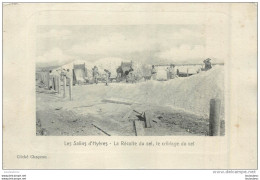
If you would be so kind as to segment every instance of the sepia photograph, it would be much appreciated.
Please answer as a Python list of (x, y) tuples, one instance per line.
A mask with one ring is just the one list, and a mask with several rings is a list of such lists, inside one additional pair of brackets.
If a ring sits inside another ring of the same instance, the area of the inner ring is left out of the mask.
[(211, 44), (206, 42), (205, 25), (182, 25), (162, 24), (151, 25), (144, 24), (140, 25), (108, 25), (64, 26), (37, 26), (36, 71), (36, 127), (38, 136), (205, 136), (220, 135), (224, 137), (225, 133), (224, 66), (226, 59), (225, 55), (218, 53), (214, 49), (210, 49)]

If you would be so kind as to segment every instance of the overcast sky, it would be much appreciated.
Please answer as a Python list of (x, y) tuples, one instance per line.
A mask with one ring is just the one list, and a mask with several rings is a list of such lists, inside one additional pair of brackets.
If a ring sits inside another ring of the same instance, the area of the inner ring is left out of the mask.
[(205, 27), (201, 25), (123, 25), (119, 26), (91, 25), (86, 26), (38, 26), (37, 31), (37, 50), (36, 54), (37, 58), (37, 65), (62, 65), (74, 60), (79, 60), (95, 61), (101, 58), (120, 58), (127, 60), (139, 61), (150, 64), (177, 63), (201, 63), (205, 57), (209, 56), (208, 51), (205, 51), (206, 46), (205, 41)]

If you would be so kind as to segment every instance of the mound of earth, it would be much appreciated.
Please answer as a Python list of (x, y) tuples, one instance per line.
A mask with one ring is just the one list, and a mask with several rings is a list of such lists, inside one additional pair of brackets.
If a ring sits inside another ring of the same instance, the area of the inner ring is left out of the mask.
[(224, 67), (216, 66), (208, 71), (197, 74), (189, 77), (172, 79), (173, 80), (160, 82), (161, 81), (150, 81), (134, 84), (115, 84), (111, 85), (105, 96), (108, 98), (118, 98), (127, 99), (139, 103), (148, 105), (154, 105), (171, 106), (175, 108), (179, 108), (197, 114), (208, 117), (209, 113), (209, 107), (210, 99), (215, 98), (219, 98), (221, 101), (221, 118), (224, 119)]

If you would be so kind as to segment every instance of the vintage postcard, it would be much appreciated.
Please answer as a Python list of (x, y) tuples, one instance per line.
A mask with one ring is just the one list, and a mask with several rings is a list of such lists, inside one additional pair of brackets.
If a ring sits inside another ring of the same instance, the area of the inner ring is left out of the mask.
[(257, 5), (252, 3), (74, 3), (5, 3), (3, 9), (3, 169), (257, 169)]

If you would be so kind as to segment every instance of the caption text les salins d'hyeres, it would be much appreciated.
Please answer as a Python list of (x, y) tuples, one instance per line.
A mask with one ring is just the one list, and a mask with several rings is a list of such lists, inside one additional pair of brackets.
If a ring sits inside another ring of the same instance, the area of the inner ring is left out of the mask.
[(190, 146), (195, 146), (195, 142), (193, 141), (189, 142), (179, 141), (141, 141), (115, 141), (111, 142), (101, 141), (64, 141), (64, 146), (94, 146), (98, 147), (117, 146), (169, 146), (173, 147)]

